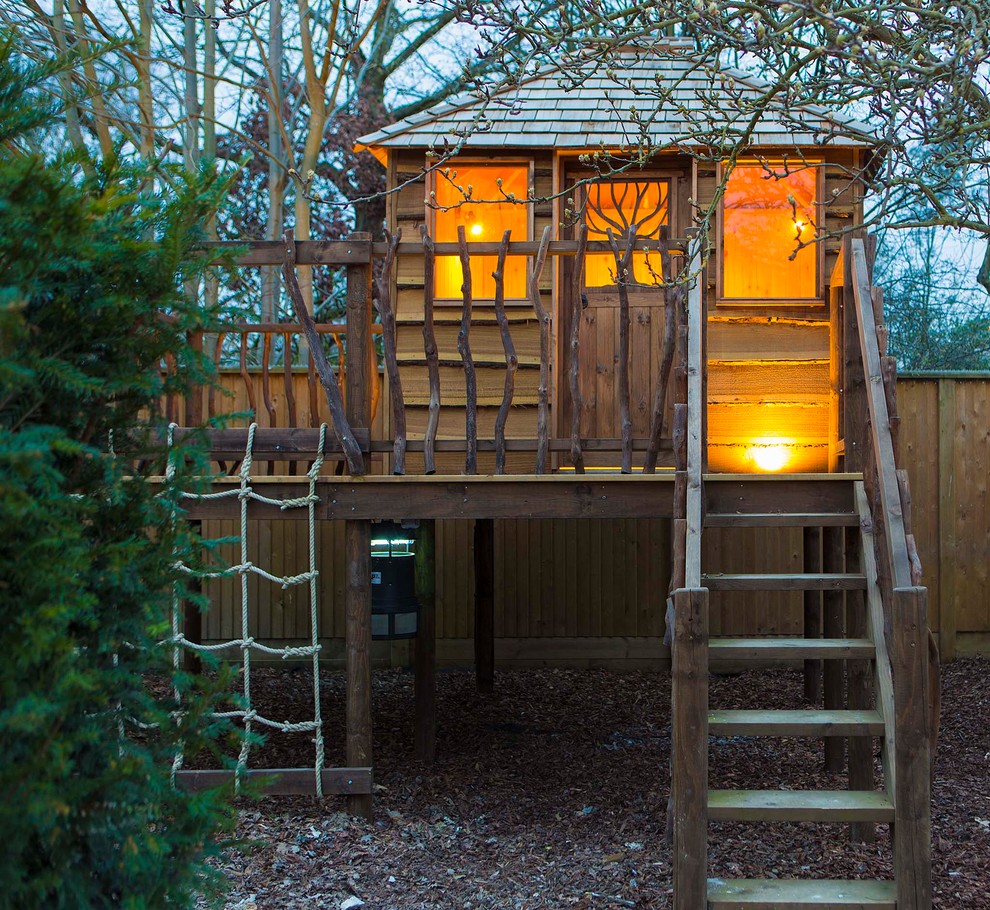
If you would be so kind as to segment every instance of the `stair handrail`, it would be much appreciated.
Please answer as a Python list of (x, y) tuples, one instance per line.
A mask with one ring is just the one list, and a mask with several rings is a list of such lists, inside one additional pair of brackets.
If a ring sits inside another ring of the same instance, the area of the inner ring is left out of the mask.
[(850, 243), (852, 287), (865, 379), (866, 396), (870, 423), (870, 442), (873, 448), (876, 476), (876, 490), (871, 491), (873, 477), (866, 478), (867, 490), (875, 493), (873, 507), (879, 506), (884, 548), (892, 589), (907, 588), (913, 585), (910, 559), (901, 498), (897, 480), (893, 442), (890, 430), (890, 418), (885, 391), (876, 321), (872, 305), (871, 280), (864, 240), (855, 237)]
[[(896, 469), (890, 412), (885, 391), (879, 340), (874, 312), (870, 272), (864, 240), (856, 238), (849, 243), (852, 293), (861, 352), (870, 425), (869, 436), (873, 459), (864, 466), (864, 492), (872, 488), (872, 502), (862, 495), (859, 502), (862, 519), (870, 522), (863, 529), (864, 569), (868, 577), (867, 601), (870, 613), (872, 637), (877, 648), (878, 696), (888, 734), (884, 757), (888, 788), (894, 798), (896, 823), (892, 832), (897, 907), (906, 910), (928, 910), (931, 906), (931, 848), (928, 661), (927, 591), (919, 582), (917, 561), (912, 576), (912, 558)], [(885, 661), (890, 660), (891, 679), (884, 679)], [(883, 539), (879, 546), (869, 546), (871, 535)], [(875, 565), (871, 565), (870, 555), (876, 555)]]

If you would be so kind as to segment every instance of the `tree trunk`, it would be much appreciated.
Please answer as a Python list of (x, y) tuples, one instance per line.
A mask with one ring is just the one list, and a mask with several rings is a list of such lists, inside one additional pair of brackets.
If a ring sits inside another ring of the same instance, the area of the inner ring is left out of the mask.
[[(282, 237), (284, 216), (284, 174), (281, 133), (283, 36), (281, 0), (270, 0), (269, 7), (268, 57), (269, 77), (268, 132), (268, 150), (269, 202), (266, 239), (277, 240)], [(277, 268), (263, 268), (262, 273), (262, 299), (261, 322), (274, 322), (278, 311), (279, 289), (279, 277)]]

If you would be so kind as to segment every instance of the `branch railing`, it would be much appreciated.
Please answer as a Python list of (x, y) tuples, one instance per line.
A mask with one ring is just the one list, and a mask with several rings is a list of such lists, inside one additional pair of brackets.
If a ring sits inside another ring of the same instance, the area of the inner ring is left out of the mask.
[[(622, 240), (588, 242), (586, 231), (578, 227), (574, 241), (553, 241), (548, 227), (538, 242), (512, 240), (508, 230), (499, 242), (469, 242), (462, 230), (456, 243), (436, 243), (423, 228), (419, 243), (402, 240), (401, 231), (380, 244), (363, 239), (327, 242), (293, 241), (252, 243), (236, 259), (241, 266), (280, 266), (297, 319), (296, 323), (236, 324), (207, 340), (216, 361), (239, 335), (239, 370), (251, 412), (267, 415), (268, 430), (282, 429), (282, 438), (293, 440), (279, 453), (287, 457), (302, 445), (299, 411), (293, 386), (292, 350), (307, 350), (308, 427), (315, 432), (321, 411), (328, 411), (336, 440), (328, 443), (328, 451), (344, 453), (350, 473), (357, 473), (357, 456), (387, 451), (394, 474), (406, 473), (406, 452), (422, 452), (424, 473), (436, 473), (438, 452), (465, 452), (464, 474), (478, 473), (478, 452), (494, 452), (495, 474), (507, 472), (507, 452), (535, 452), (534, 473), (542, 474), (567, 461), (576, 473), (584, 473), (586, 452), (621, 452), (621, 471), (633, 471), (633, 453), (643, 453), (642, 471), (654, 473), (661, 452), (671, 449), (666, 408), (675, 350), (685, 334), (683, 275), (676, 275), (672, 262), (684, 250), (684, 241), (638, 239), (633, 226)], [(623, 419), (617, 435), (589, 438), (580, 433), (581, 377), (578, 373), (583, 266), (588, 253), (613, 253), (620, 304), (620, 344), (615, 366), (617, 406)], [(657, 374), (647, 379), (654, 387), (648, 437), (634, 437), (630, 419), (629, 286), (634, 283), (629, 259), (635, 250), (659, 255), (663, 279), (656, 289), (665, 304), (662, 351)], [(381, 322), (370, 329), (381, 334), (391, 433), (389, 439), (371, 439), (368, 427), (350, 428), (344, 412), (347, 368), (347, 334), (353, 323), (372, 325), (374, 308)], [(457, 351), (464, 378), (464, 438), (440, 438), (439, 427), (443, 397), (436, 327), (438, 310), (432, 285), (438, 256), (456, 256), (460, 263), (462, 282)], [(505, 265), (510, 256), (528, 259), (526, 300), (539, 327), (539, 383), (536, 395), (537, 427), (533, 437), (512, 438), (507, 435), (508, 418), (516, 406), (516, 380), (520, 364), (505, 303)], [(409, 439), (403, 381), (410, 374), (401, 364), (397, 324), (402, 316), (395, 293), (397, 264), (403, 257), (418, 257), (423, 263), (422, 357), (426, 365), (429, 399), (428, 418), (421, 438)], [(348, 325), (313, 325), (295, 282), (295, 265), (347, 266), (349, 277), (356, 268), (366, 269), (373, 292), (358, 300), (348, 280)], [(569, 365), (566, 382), (558, 382), (559, 397), (570, 396), (573, 413), (569, 439), (552, 434), (551, 409), (562, 402), (554, 401), (553, 312), (543, 277), (546, 266), (562, 257), (573, 259), (573, 298), (561, 302), (561, 312), (568, 306), (573, 322), (565, 350)], [(493, 307), (504, 356), (504, 385), (492, 437), (480, 436), (476, 358), (470, 345), (478, 324), (472, 316), (479, 303)], [(496, 257), (494, 300), (478, 300), (471, 286), (472, 263), (477, 256)], [(280, 406), (272, 392), (272, 354), (282, 348), (283, 400)], [(222, 403), (214, 389), (207, 394), (207, 417), (217, 418)], [(249, 362), (250, 341), (260, 348), (261, 382)], [(322, 340), (331, 338), (337, 363), (334, 369)], [(170, 418), (179, 414), (174, 402), (166, 404)], [(271, 448), (280, 449), (273, 434)]]

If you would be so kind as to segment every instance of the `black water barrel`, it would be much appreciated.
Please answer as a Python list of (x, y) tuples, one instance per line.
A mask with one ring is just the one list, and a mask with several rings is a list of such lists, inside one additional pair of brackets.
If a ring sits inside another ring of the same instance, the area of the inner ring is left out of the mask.
[(409, 547), (409, 541), (390, 538), (388, 529), (383, 529), (385, 539), (376, 539), (371, 552), (372, 598), (372, 639), (379, 640), (408, 639), (417, 636), (419, 603), (415, 593), (415, 556)]

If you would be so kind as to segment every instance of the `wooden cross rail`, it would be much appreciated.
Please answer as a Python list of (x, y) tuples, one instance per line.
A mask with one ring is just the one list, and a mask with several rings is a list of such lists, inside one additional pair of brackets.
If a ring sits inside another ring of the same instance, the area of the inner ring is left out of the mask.
[[(296, 265), (343, 266), (370, 262), (374, 258), (383, 258), (387, 255), (388, 243), (365, 241), (301, 241), (296, 241)], [(202, 248), (216, 250), (245, 250), (235, 258), (236, 264), (242, 266), (282, 266), (285, 261), (284, 243), (280, 241), (252, 241), (245, 243), (226, 241), (205, 242)], [(550, 242), (547, 252), (548, 257), (573, 256), (578, 252), (578, 241), (562, 240)], [(507, 256), (536, 256), (540, 248), (540, 241), (516, 241), (509, 244)], [(477, 241), (467, 243), (472, 255), (498, 255), (501, 244), (496, 241)], [(401, 241), (396, 248), (396, 256), (423, 256), (425, 252), (424, 244), (413, 241)], [(457, 242), (437, 242), (432, 245), (436, 256), (458, 256), (461, 248)], [(635, 242), (636, 251), (659, 252), (661, 247), (656, 240), (640, 239)], [(587, 241), (587, 253), (611, 252), (611, 245), (606, 241)], [(687, 241), (683, 239), (670, 239), (671, 255), (685, 255)]]
[[(319, 442), (320, 429), (284, 427), (268, 428), (258, 427), (255, 431), (252, 455), (253, 461), (311, 461), (315, 458)], [(179, 427), (174, 432), (174, 440), (178, 445), (187, 439), (204, 439), (213, 459), (239, 459), (244, 457), (249, 430), (245, 429), (203, 430)], [(372, 440), (368, 428), (357, 428), (352, 431), (363, 453), (385, 453), (393, 450), (393, 440)], [(622, 452), (623, 440), (616, 438), (581, 438), (583, 450), (599, 452)], [(531, 438), (506, 438), (502, 440), (505, 451), (522, 452), (536, 452), (539, 442)], [(440, 439), (433, 442), (435, 452), (465, 452), (468, 442), (461, 439)], [(573, 441), (569, 438), (549, 438), (547, 442), (549, 450), (555, 452), (570, 452)], [(500, 446), (497, 439), (478, 437), (478, 452), (496, 452)], [(632, 437), (631, 445), (634, 452), (648, 451), (651, 441), (648, 437)], [(411, 439), (406, 442), (408, 452), (425, 452), (426, 439)], [(337, 439), (327, 438), (324, 450), (329, 455), (340, 455), (342, 451)], [(152, 453), (130, 451), (119, 443), (118, 450), (138, 457)], [(670, 451), (671, 439), (661, 439), (661, 449)]]
[[(301, 323), (280, 322), (278, 323), (234, 323), (227, 325), (222, 325), (213, 331), (223, 334), (303, 334), (305, 330)], [(314, 323), (314, 329), (319, 334), (347, 334), (347, 328), (346, 323)], [(371, 328), (372, 334), (382, 334), (384, 328), (378, 324), (372, 324)]]

